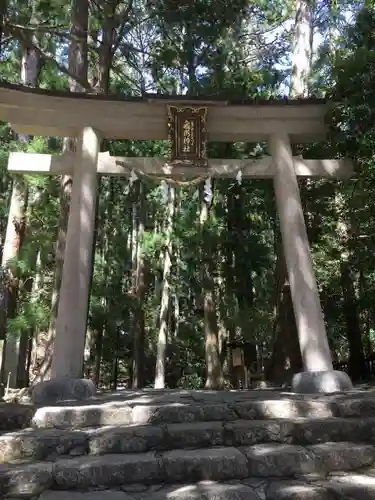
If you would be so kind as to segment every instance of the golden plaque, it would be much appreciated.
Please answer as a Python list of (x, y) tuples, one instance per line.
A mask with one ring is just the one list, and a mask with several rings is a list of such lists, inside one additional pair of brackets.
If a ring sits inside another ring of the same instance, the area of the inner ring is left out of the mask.
[(168, 124), (170, 147), (170, 159), (172, 163), (190, 166), (207, 166), (207, 129), (206, 127), (207, 107), (180, 107), (168, 105)]

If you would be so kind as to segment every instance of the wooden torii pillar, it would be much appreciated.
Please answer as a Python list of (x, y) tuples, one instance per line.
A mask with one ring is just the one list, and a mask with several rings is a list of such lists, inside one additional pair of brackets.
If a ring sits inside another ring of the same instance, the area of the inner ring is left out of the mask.
[(49, 174), (73, 174), (73, 186), (57, 323), (51, 382), (69, 379), (79, 381), (82, 371), (94, 228), (95, 203), (97, 194), (96, 173), (111, 175), (129, 175), (132, 169), (160, 177), (182, 178), (197, 177), (235, 177), (240, 170), (243, 177), (273, 178), (276, 199), (303, 362), (305, 371), (295, 376), (292, 385), (295, 392), (333, 392), (352, 388), (348, 375), (333, 370), (331, 357), (313, 268), (297, 180), (297, 176), (321, 176), (346, 178), (352, 174), (352, 165), (346, 160), (307, 160), (292, 157), (291, 139), (297, 142), (324, 139), (325, 133), (324, 119), (326, 104), (322, 102), (296, 105), (232, 106), (222, 102), (212, 103), (208, 116), (208, 131), (210, 140), (227, 141), (268, 141), (271, 156), (255, 160), (209, 160), (207, 165), (187, 168), (161, 159), (139, 158), (114, 158), (105, 153), (99, 153), (99, 138), (163, 139), (167, 137), (167, 117), (165, 101), (150, 100), (136, 103), (125, 101), (113, 102), (100, 99), (63, 95), (58, 97), (39, 91), (27, 92), (8, 87), (2, 95), (0, 86), (0, 119), (7, 119), (18, 133), (34, 135), (80, 136), (78, 153), (57, 156), (16, 153), (10, 155), (9, 172)]
[(97, 164), (100, 145), (100, 137), (94, 129), (87, 127), (83, 130), (78, 142), (77, 162), (74, 171), (64, 259), (56, 328), (55, 351), (52, 361), (51, 378), (60, 378), (64, 377), (81, 378), (83, 371), (83, 353), (84, 353), (89, 291), (91, 275), (93, 239), (95, 228), (95, 212), (97, 192)]

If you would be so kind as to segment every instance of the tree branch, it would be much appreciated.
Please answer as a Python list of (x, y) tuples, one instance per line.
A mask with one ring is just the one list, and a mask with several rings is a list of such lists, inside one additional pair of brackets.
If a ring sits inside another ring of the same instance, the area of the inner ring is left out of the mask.
[(112, 51), (112, 55), (114, 55), (120, 44), (125, 34), (126, 25), (129, 21), (130, 13), (133, 8), (133, 4), (134, 4), (133, 0), (129, 0), (127, 7), (120, 13), (114, 18), (119, 29), (118, 33), (114, 40)]
[(88, 81), (84, 81), (78, 78), (65, 66), (57, 61), (53, 54), (43, 50), (42, 48), (35, 43), (35, 40), (31, 40), (24, 35), (23, 29), (17, 28), (14, 24), (11, 30), (9, 30), (17, 40), (21, 43), (35, 50), (40, 55), (42, 59), (47, 60), (53, 62), (60, 71), (69, 77), (76, 82), (83, 88), (88, 92), (92, 92), (93, 90)]
[(58, 29), (62, 29), (60, 28), (66, 29), (68, 34), (69, 28), (64, 25), (57, 26), (55, 25), (31, 25), (33, 24), (27, 25), (21, 25), (7, 22), (6, 25), (11, 29), (26, 31), (34, 32), (39, 31), (44, 32), (53, 33)]

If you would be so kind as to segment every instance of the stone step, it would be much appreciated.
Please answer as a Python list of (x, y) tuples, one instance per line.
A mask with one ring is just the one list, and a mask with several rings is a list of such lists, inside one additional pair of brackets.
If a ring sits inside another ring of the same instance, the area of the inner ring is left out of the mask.
[(20, 429), (31, 426), (32, 419), (37, 409), (31, 405), (25, 405), (9, 403), (4, 403), (0, 402), (0, 431), (8, 431)]
[(137, 404), (129, 402), (96, 403), (84, 405), (72, 404), (68, 406), (60, 405), (40, 408), (36, 410), (31, 423), (34, 428), (73, 428), (94, 427), (112, 425), (140, 425), (148, 423), (157, 424), (211, 421), (233, 421), (238, 419), (253, 420), (276, 419), (286, 419), (306, 417), (310, 418), (349, 417), (375, 417), (375, 398), (361, 399), (295, 399), (286, 397), (277, 399), (255, 399), (234, 401), (227, 403), (206, 403), (202, 402), (190, 403), (170, 403), (155, 405), (151, 402), (146, 404)]
[(375, 500), (375, 469), (364, 469), (364, 470), (352, 473), (352, 472), (333, 473), (323, 480), (319, 480), (306, 482), (300, 480), (268, 481), (261, 491), (265, 500)]
[(203, 481), (193, 484), (167, 486), (159, 485), (155, 487), (143, 487), (140, 485), (134, 485), (134, 487), (124, 488), (125, 491), (113, 490), (88, 492), (84, 493), (61, 492), (51, 491), (43, 493), (38, 500), (260, 500), (261, 497), (255, 492), (253, 488), (244, 484), (233, 484), (221, 483), (210, 481)]
[(38, 462), (30, 464), (0, 466), (0, 498), (13, 497), (33, 497), (39, 495), (45, 490), (89, 490), (93, 488), (118, 488), (137, 483), (142, 485), (161, 484), (170, 484), (205, 481), (221, 481), (242, 480), (248, 478), (260, 478), (266, 480), (272, 478), (314, 478), (325, 477), (331, 472), (353, 471), (374, 466), (375, 459), (375, 448), (371, 445), (347, 443), (343, 442), (313, 445), (305, 447), (285, 444), (265, 444), (238, 448), (225, 447), (191, 450), (174, 450), (160, 453), (152, 452), (133, 454), (117, 454), (92, 457), (88, 456), (57, 460), (56, 462)]
[(375, 482), (374, 471), (364, 471), (360, 473), (346, 473), (342, 475), (335, 475), (326, 480), (309, 482), (292, 480), (276, 480), (263, 481), (255, 478), (228, 482), (202, 481), (190, 484), (168, 485), (161, 484), (149, 486), (137, 484), (123, 486), (121, 489), (84, 492), (60, 491), (46, 491), (40, 495), (39, 500), (349, 500), (375, 500)]
[(72, 456), (133, 453), (144, 453), (148, 451), (161, 451), (177, 449), (189, 449), (220, 446), (241, 446), (270, 443), (279, 443), (305, 445), (329, 442), (338, 442), (348, 440), (353, 443), (375, 443), (375, 418), (359, 419), (334, 418), (310, 419), (306, 418), (286, 420), (239, 420), (228, 422), (199, 422), (159, 425), (123, 426), (111, 426), (78, 430), (56, 429), (25, 429), (18, 432), (6, 433), (0, 436), (0, 463), (12, 462), (18, 460), (55, 460), (64, 455)]
[(352, 473), (334, 474), (325, 480), (309, 482), (297, 481), (270, 481), (261, 491), (265, 500), (375, 500), (375, 483), (374, 470), (357, 473)]

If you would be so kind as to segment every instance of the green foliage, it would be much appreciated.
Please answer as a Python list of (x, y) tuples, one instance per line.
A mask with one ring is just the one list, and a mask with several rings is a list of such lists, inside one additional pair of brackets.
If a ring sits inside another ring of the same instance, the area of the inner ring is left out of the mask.
[(180, 378), (178, 381), (177, 387), (180, 389), (195, 390), (199, 390), (203, 388), (204, 386), (204, 378), (195, 373), (196, 374), (186, 375)]
[(27, 302), (26, 297), (21, 310), (19, 310), (18, 315), (14, 318), (9, 318), (8, 323), (8, 331), (10, 335), (17, 337), (24, 331), (28, 331), (33, 332), (33, 331), (47, 329), (49, 320), (50, 311), (46, 304), (39, 302)]
[[(357, 245), (350, 249), (352, 268), (367, 280), (365, 292), (360, 290), (359, 277), (354, 284), (359, 303), (363, 331), (368, 330), (372, 343), (374, 335), (375, 262), (373, 249), (375, 244), (375, 163), (374, 159), (375, 77), (375, 16), (371, 6), (359, 12), (355, 25), (346, 33), (349, 11), (358, 12), (358, 2), (341, 0), (334, 3), (321, 0), (313, 2), (314, 27), (319, 34), (310, 85), (312, 94), (333, 96), (339, 101), (328, 120), (332, 126), (331, 141), (302, 148), (306, 157), (344, 156), (355, 157), (359, 168), (356, 182), (310, 181), (302, 190), (316, 271), (331, 344), (342, 357), (347, 356), (345, 313), (341, 287), (340, 263), (347, 244), (338, 237), (337, 225), (339, 217), (356, 228)], [(124, 95), (138, 96), (147, 92), (223, 96), (229, 99), (277, 97), (286, 93), (289, 73), (294, 1), (196, 0), (192, 1), (156, 0), (145, 2), (136, 0), (127, 20), (113, 31), (118, 36), (111, 74), (111, 91)], [(209, 218), (203, 232), (199, 220), (200, 202), (198, 186), (176, 188), (176, 210), (172, 238), (172, 267), (170, 279), (170, 311), (168, 322), (167, 377), (169, 387), (203, 388), (204, 367), (204, 323), (202, 307), (202, 262), (205, 249), (209, 246), (219, 327), (227, 333), (257, 342), (265, 356), (269, 354), (274, 323), (275, 287), (275, 247), (279, 236), (272, 182), (245, 179), (240, 187), (235, 180), (216, 180)], [(89, 323), (93, 335), (91, 357), (101, 350), (103, 386), (109, 387), (114, 377), (114, 358), (118, 359), (118, 379), (127, 379), (131, 376), (134, 318), (138, 305), (134, 287), (134, 227), (141, 205), (137, 184), (130, 186), (128, 178), (100, 178)], [(21, 279), (17, 316), (9, 320), (8, 327), (13, 336), (48, 330), (55, 273), (55, 249), (59, 220), (59, 179), (28, 175), (23, 177), (29, 193), (25, 239), (18, 259), (8, 264)], [(159, 321), (160, 297), (166, 236), (165, 222), (166, 211), (158, 181), (143, 180), (146, 215), (145, 232), (136, 242), (146, 261), (146, 291), (142, 306), (145, 322), (145, 367), (147, 383), (152, 383)], [(70, 24), (69, 3), (62, 4), (56, 0), (11, 0), (7, 14), (7, 25), (50, 26), (36, 34), (43, 54), (39, 86), (46, 89), (67, 89), (69, 76), (62, 69), (67, 63)], [(6, 170), (9, 153), (18, 150), (56, 154), (61, 153), (61, 141), (34, 137), (26, 143), (18, 141), (7, 125), (0, 123), (0, 232), (4, 238), (12, 181)], [(107, 141), (102, 147), (115, 156), (167, 156), (167, 141), (142, 141)], [(90, 78), (99, 73), (100, 37), (108, 6), (102, 7), (90, 2)], [(264, 144), (210, 144), (209, 155), (213, 158), (254, 159), (267, 152)], [(0, 78), (13, 82), (19, 82), (20, 64), (20, 46), (18, 38), (11, 35), (1, 56)], [(343, 199), (342, 212), (338, 214), (335, 198), (339, 194)], [(88, 366), (93, 369), (96, 360), (91, 358)], [(97, 333), (103, 332), (102, 345)]]

